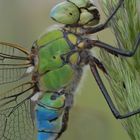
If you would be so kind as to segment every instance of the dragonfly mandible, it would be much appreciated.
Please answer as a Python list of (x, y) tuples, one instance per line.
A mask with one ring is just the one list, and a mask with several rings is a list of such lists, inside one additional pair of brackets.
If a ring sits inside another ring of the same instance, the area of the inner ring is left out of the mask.
[(140, 109), (123, 115), (119, 113), (111, 99), (99, 75), (98, 70), (99, 68), (105, 74), (109, 74), (102, 63), (96, 57), (92, 55), (90, 51), (93, 47), (97, 47), (103, 49), (109, 53), (116, 56), (120, 55), (127, 57), (132, 57), (135, 53), (140, 43), (140, 34), (136, 40), (134, 46), (134, 50), (130, 51), (127, 51), (114, 47), (99, 40), (93, 40), (87, 37), (87, 35), (93, 34), (107, 28), (109, 22), (123, 4), (124, 0), (119, 0), (118, 4), (112, 13), (104, 23), (99, 24), (100, 16), (98, 9), (90, 0), (67, 0), (55, 6), (50, 13), (50, 17), (58, 23), (64, 24), (64, 26), (53, 29), (44, 34), (33, 43), (30, 51), (27, 50), (20, 45), (4, 42), (0, 42), (0, 84), (1, 88), (0, 97), (0, 140), (36, 140), (57, 140), (67, 128), (69, 116), (69, 112), (73, 104), (73, 100), (75, 93), (75, 91), (82, 76), (84, 67), (85, 65), (89, 65), (92, 73), (111, 111), (116, 119), (122, 119), (127, 118), (140, 112)]

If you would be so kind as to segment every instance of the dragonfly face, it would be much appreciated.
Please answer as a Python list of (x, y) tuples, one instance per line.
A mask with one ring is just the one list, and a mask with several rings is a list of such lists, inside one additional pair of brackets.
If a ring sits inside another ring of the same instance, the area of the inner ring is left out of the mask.
[(98, 10), (95, 5), (88, 0), (81, 0), (73, 1), (75, 0), (70, 0), (61, 3), (55, 6), (52, 10), (50, 14), (51, 18), (60, 23), (73, 26), (85, 26), (83, 25), (89, 26), (93, 26), (98, 24), (100, 19), (100, 15)]
[[(134, 46), (134, 51), (125, 51), (115, 48), (110, 45), (97, 40), (93, 40), (85, 36), (94, 33), (104, 29), (122, 4), (124, 0), (120, 0), (115, 10), (114, 11), (104, 24), (98, 25), (100, 17), (97, 8), (88, 0), (70, 0), (59, 4), (51, 10), (51, 17), (56, 21), (65, 24), (66, 26), (54, 29), (46, 33), (36, 40), (30, 52), (29, 52), (21, 46), (14, 44), (4, 42), (0, 42), (0, 84), (2, 92), (0, 94), (0, 140), (54, 140), (58, 139), (65, 130), (66, 130), (69, 117), (69, 111), (73, 104), (74, 93), (82, 76), (83, 66), (88, 65), (90, 66), (91, 71), (115, 118), (120, 119), (127, 118), (140, 112), (139, 110), (137, 111), (129, 112), (125, 115), (121, 115), (116, 108), (113, 103), (101, 79), (97, 69), (98, 68), (103, 71), (104, 74), (109, 74), (102, 63), (90, 53), (90, 48), (97, 46), (116, 56), (121, 55), (127, 57), (133, 56), (138, 48), (140, 41), (140, 34)], [(79, 27), (83, 29), (83, 31), (79, 33), (74, 29)], [(96, 27), (90, 27), (96, 25)]]

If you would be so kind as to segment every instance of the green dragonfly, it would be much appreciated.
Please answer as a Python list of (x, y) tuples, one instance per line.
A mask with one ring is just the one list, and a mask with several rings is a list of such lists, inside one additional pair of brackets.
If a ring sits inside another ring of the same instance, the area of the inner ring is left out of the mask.
[(20, 45), (4, 42), (0, 42), (0, 84), (1, 88), (0, 97), (0, 140), (52, 140), (57, 140), (66, 129), (69, 117), (69, 112), (73, 104), (74, 93), (82, 76), (84, 67), (85, 65), (89, 65), (92, 73), (111, 111), (116, 119), (120, 119), (127, 118), (140, 112), (140, 109), (121, 115), (114, 105), (102, 81), (98, 72), (98, 67), (104, 74), (108, 74), (108, 73), (104, 66), (97, 58), (92, 55), (90, 51), (93, 47), (97, 47), (103, 49), (109, 53), (116, 56), (120, 55), (127, 57), (132, 57), (135, 53), (140, 43), (140, 33), (134, 44), (134, 50), (130, 51), (127, 51), (114, 47), (99, 40), (93, 40), (87, 37), (87, 35), (93, 34), (106, 28), (109, 22), (123, 4), (124, 0), (119, 0), (117, 7), (103, 24), (99, 24), (100, 18), (99, 12), (95, 5), (89, 0), (67, 0), (55, 6), (50, 13), (50, 17), (57, 22), (65, 25), (62, 27), (55, 28), (47, 32), (34, 42), (30, 51), (27, 50)]

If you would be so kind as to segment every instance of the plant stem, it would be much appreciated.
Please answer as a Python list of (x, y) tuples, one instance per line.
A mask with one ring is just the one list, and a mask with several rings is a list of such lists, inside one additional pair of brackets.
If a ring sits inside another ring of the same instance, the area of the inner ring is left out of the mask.
[[(138, 49), (134, 57), (129, 58), (120, 56), (116, 57), (111, 55), (106, 52), (101, 50), (100, 57), (100, 58), (104, 64), (109, 74), (109, 76), (107, 76), (111, 90), (115, 99), (115, 102), (121, 114), (125, 114), (127, 112), (135, 110), (139, 108), (140, 108), (140, 49)], [(140, 32), (140, 12), (138, 9), (138, 4), (140, 7), (140, 1), (138, 0), (124, 0), (124, 3), (110, 23), (111, 30), (115, 36), (116, 40), (114, 46), (115, 46), (124, 50), (132, 50), (133, 48), (138, 35)], [(140, 140), (140, 116), (139, 114), (123, 120), (121, 120), (122, 124), (132, 140)], [(100, 0), (102, 3), (103, 10), (106, 15), (110, 15), (112, 11), (116, 6), (118, 2), (118, 0)]]

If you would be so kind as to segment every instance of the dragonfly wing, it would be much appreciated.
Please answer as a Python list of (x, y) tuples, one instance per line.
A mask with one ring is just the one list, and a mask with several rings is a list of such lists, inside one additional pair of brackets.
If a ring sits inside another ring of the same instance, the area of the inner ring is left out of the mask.
[(35, 140), (35, 134), (34, 121), (32, 118), (31, 105), (31, 101), (30, 99), (33, 93), (33, 86), (31, 82), (26, 82), (28, 83), (24, 83), (20, 84), (14, 88), (2, 93), (0, 93), (0, 140)]
[(27, 82), (27, 81), (31, 81), (31, 75), (25, 76), (25, 74), (27, 70), (27, 68), (31, 66), (29, 58), (30, 54), (27, 50), (20, 46), (16, 44), (13, 44), (4, 42), (0, 42), (0, 140), (35, 140), (35, 134), (34, 123), (32, 118), (32, 114), (31, 101), (30, 99), (33, 93), (33, 85), (31, 82)]
[(3, 84), (7, 84), (14, 81), (18, 81), (19, 79), (23, 78), (25, 73), (26, 73), (27, 68), (31, 66), (30, 61), (29, 63), (29, 58), (30, 54), (27, 50), (20, 46), (16, 44), (13, 44), (5, 42), (0, 42), (0, 85)]

